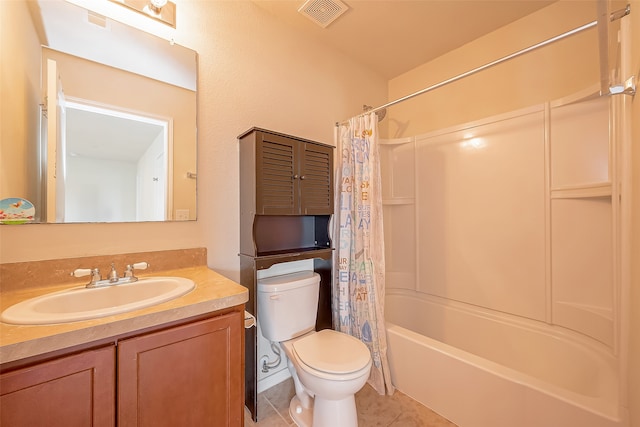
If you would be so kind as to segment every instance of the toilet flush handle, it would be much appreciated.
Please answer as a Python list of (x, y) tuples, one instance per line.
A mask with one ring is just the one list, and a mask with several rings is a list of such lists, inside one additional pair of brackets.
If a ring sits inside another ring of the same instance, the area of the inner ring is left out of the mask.
[(274, 295), (271, 295), (270, 298), (272, 300), (278, 300), (280, 299), (280, 295), (278, 294)]

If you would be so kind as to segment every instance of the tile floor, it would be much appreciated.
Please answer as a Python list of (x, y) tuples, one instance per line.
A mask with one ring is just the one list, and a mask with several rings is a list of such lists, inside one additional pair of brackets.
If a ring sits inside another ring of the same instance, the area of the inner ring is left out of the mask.
[[(456, 427), (454, 424), (400, 392), (396, 391), (393, 396), (381, 396), (370, 386), (366, 384), (361, 391), (356, 394), (356, 402), (358, 413), (359, 427)], [(295, 425), (288, 414), (289, 402), (295, 393), (292, 380), (288, 379), (258, 395), (258, 411), (260, 418), (258, 423), (253, 422), (247, 410), (245, 408), (245, 427), (286, 427)]]

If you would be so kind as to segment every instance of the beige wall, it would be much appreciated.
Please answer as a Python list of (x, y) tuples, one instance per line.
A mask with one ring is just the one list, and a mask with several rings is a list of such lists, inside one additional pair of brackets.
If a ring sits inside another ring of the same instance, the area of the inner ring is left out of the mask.
[[(0, 115), (2, 122), (0, 129), (0, 199), (11, 197), (20, 197), (36, 202), (37, 194), (35, 184), (36, 162), (28, 159), (34, 159), (37, 140), (37, 135), (34, 131), (37, 127), (40, 100), (39, 91), (40, 65), (39, 42), (25, 4), (21, 2), (0, 2), (0, 51), (2, 55), (0, 87)], [(27, 174), (31, 175), (31, 180), (26, 179)]]
[[(397, 137), (422, 134), (430, 130), (439, 129), (530, 106), (541, 102), (575, 93), (599, 81), (597, 30), (591, 29), (552, 45), (516, 58), (390, 108), (389, 137)], [(554, 4), (461, 47), (389, 81), (389, 99), (393, 100), (412, 93), (483, 65), (593, 21), (597, 15), (593, 2), (562, 1)]]
[[(632, 245), (631, 256), (632, 274), (631, 283), (629, 340), (630, 344), (629, 359), (629, 395), (631, 423), (631, 427), (640, 427), (640, 95), (636, 94), (632, 102), (632, 172)], [(631, 53), (631, 69), (636, 78), (636, 85), (640, 76), (640, 0), (632, 0), (631, 4), (632, 12), (630, 16), (632, 39)]]
[(198, 133), (198, 221), (156, 224), (152, 223), (112, 224), (56, 224), (12, 226), (0, 226), (0, 263), (82, 256), (207, 246), (209, 266), (234, 279), (239, 278), (239, 228), (238, 159), (237, 136), (252, 126), (259, 126), (332, 144), (334, 123), (359, 112), (362, 104), (379, 105), (386, 101), (386, 81), (350, 59), (298, 34), (249, 1), (210, 1), (178, 0), (178, 15), (176, 42), (199, 52)]

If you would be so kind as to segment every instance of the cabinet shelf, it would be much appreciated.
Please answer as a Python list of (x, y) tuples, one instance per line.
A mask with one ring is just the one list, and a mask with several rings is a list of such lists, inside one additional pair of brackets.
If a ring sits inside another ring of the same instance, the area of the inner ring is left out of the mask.
[(397, 205), (411, 205), (415, 204), (415, 199), (413, 198), (390, 198), (386, 199), (382, 199), (382, 203), (384, 206)]
[(333, 249), (329, 248), (314, 247), (310, 248), (301, 248), (276, 251), (272, 251), (260, 253), (255, 257), (256, 269), (266, 269), (277, 263), (297, 261), (301, 260), (318, 258), (328, 261), (332, 256)]
[(612, 195), (612, 184), (609, 182), (599, 183), (583, 185), (570, 186), (551, 188), (551, 199), (557, 199), (596, 198), (601, 197), (608, 197)]
[(308, 255), (306, 258), (315, 257), (315, 255), (319, 255), (325, 252), (330, 252), (333, 250), (330, 248), (316, 247), (306, 247), (302, 248), (296, 248), (273, 251), (259, 252), (256, 257), (257, 258), (277, 257), (284, 256), (299, 256), (303, 254)]

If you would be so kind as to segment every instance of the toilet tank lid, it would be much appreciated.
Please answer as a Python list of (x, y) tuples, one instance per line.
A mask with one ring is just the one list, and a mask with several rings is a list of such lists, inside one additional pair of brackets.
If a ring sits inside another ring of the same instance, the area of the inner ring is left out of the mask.
[(258, 279), (257, 286), (259, 292), (273, 293), (274, 292), (280, 292), (294, 288), (318, 284), (320, 280), (319, 274), (312, 271), (303, 271), (298, 272)]

